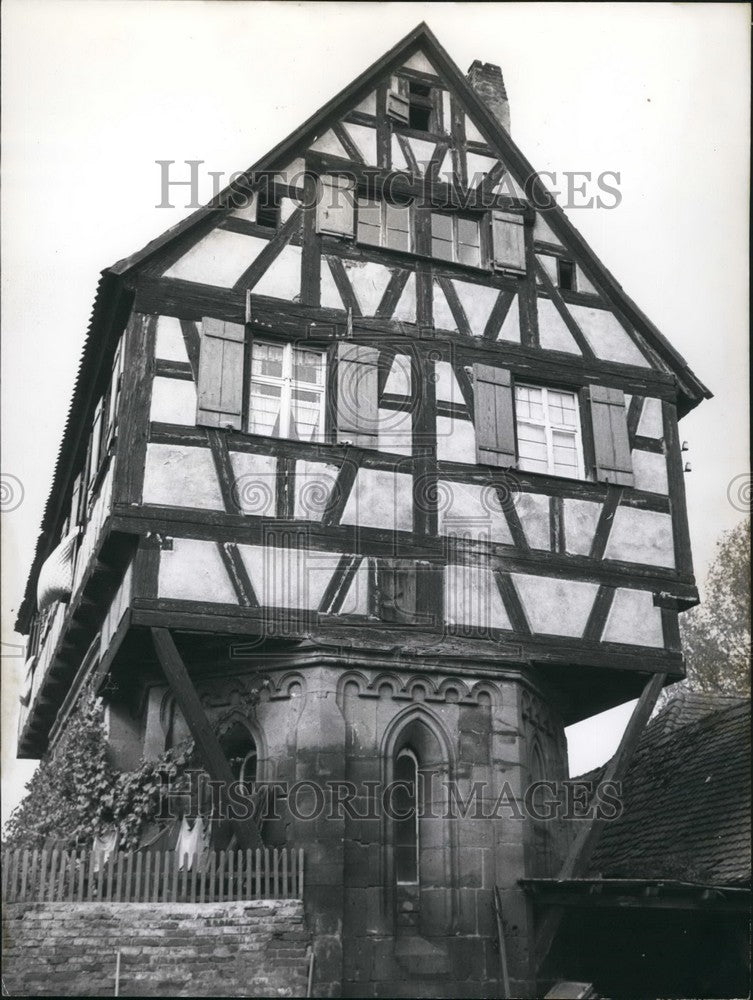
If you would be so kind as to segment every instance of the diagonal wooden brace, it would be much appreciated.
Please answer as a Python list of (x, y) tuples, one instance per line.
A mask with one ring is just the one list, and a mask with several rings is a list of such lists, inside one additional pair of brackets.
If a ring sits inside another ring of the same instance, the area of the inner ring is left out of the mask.
[[(655, 674), (647, 682), (628, 722), (617, 750), (606, 766), (602, 782), (620, 782), (626, 774), (644, 728), (649, 719), (666, 680), (666, 674)], [(580, 878), (585, 874), (607, 821), (595, 817), (589, 824), (584, 823), (572, 845), (558, 877), (562, 881)], [(564, 910), (563, 906), (552, 906), (546, 911), (536, 937), (537, 968), (540, 974), (560, 926)]]
[[(199, 697), (169, 630), (165, 628), (152, 628), (151, 631), (156, 652), (164, 672), (211, 778), (222, 782), (227, 789), (235, 780), (231, 767), (205, 713)], [(253, 816), (247, 819), (229, 819), (241, 849), (261, 847), (262, 841), (256, 821)]]

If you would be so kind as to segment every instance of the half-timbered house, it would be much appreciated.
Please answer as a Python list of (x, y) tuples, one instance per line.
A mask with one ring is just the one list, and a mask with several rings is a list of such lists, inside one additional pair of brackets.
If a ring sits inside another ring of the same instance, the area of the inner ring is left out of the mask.
[[(129, 767), (191, 733), (212, 776), (270, 782), (353, 782), (352, 808), (308, 820), (282, 799), (282, 820), (264, 827), (265, 842), (306, 849), (306, 915), (314, 938), (319, 995), (487, 995), (502, 974), (491, 892), (497, 887), (512, 996), (535, 995), (535, 911), (518, 880), (557, 873), (571, 845), (561, 826), (506, 812), (482, 818), (459, 808), (453, 798), (522, 802), (531, 780), (567, 778), (565, 726), (683, 676), (677, 614), (697, 601), (688, 534), (678, 420), (710, 393), (605, 268), (554, 201), (510, 136), (509, 105), (500, 70), (475, 61), (466, 77), (422, 24), (208, 205), (102, 275), (18, 627), (30, 640), (18, 745), (19, 756), (37, 758), (57, 740), (82, 689), (91, 684), (106, 698), (109, 739), (120, 766)], [(416, 819), (369, 812), (365, 788), (431, 774), (436, 779)], [(238, 844), (258, 843), (258, 827), (237, 821)]]

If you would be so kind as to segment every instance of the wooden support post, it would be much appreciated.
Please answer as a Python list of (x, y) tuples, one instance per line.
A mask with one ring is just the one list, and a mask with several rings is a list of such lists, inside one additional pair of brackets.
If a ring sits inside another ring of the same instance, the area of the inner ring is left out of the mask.
[[(617, 750), (606, 766), (601, 782), (618, 782), (625, 777), (642, 732), (654, 708), (666, 680), (666, 674), (654, 674), (647, 682), (628, 722)], [(562, 881), (580, 878), (585, 875), (607, 820), (595, 818), (589, 824), (584, 823), (572, 845), (558, 877)], [(540, 973), (559, 929), (564, 910), (563, 906), (551, 906), (546, 913), (537, 934), (536, 941), (537, 968)]]
[[(151, 632), (159, 661), (209, 773), (211, 778), (223, 782), (226, 787), (235, 781), (231, 767), (207, 718), (198, 695), (169, 630), (165, 628), (152, 628)], [(244, 820), (230, 819), (241, 849), (255, 848), (261, 844), (261, 838), (254, 816)]]

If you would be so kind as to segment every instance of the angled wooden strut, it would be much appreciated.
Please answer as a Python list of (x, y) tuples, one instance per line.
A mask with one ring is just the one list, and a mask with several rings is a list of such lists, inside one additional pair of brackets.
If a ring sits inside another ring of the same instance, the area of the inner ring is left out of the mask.
[[(235, 780), (231, 767), (205, 713), (199, 697), (169, 630), (165, 628), (152, 628), (151, 632), (159, 661), (212, 780), (222, 781), (227, 789)], [(246, 819), (229, 819), (242, 850), (261, 846), (262, 842), (256, 821), (253, 816)]]
[[(666, 680), (666, 674), (655, 674), (647, 682), (629, 720), (616, 753), (606, 766), (601, 782), (618, 782), (625, 777), (643, 730), (653, 710)], [(586, 872), (607, 821), (602, 818), (595, 818), (589, 823), (584, 823), (572, 845), (558, 877), (562, 881), (582, 878)], [(552, 906), (546, 913), (537, 934), (536, 941), (537, 969), (542, 969), (560, 926), (564, 910), (563, 906)]]

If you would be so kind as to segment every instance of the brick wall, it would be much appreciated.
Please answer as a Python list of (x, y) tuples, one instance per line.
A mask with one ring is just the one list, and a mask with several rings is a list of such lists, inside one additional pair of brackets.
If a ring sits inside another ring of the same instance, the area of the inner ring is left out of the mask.
[(261, 901), (200, 904), (100, 903), (10, 903), (3, 907), (3, 985), (9, 995), (113, 996), (117, 952), (121, 952), (120, 994), (127, 996), (305, 996), (310, 936), (305, 928), (301, 901)]

